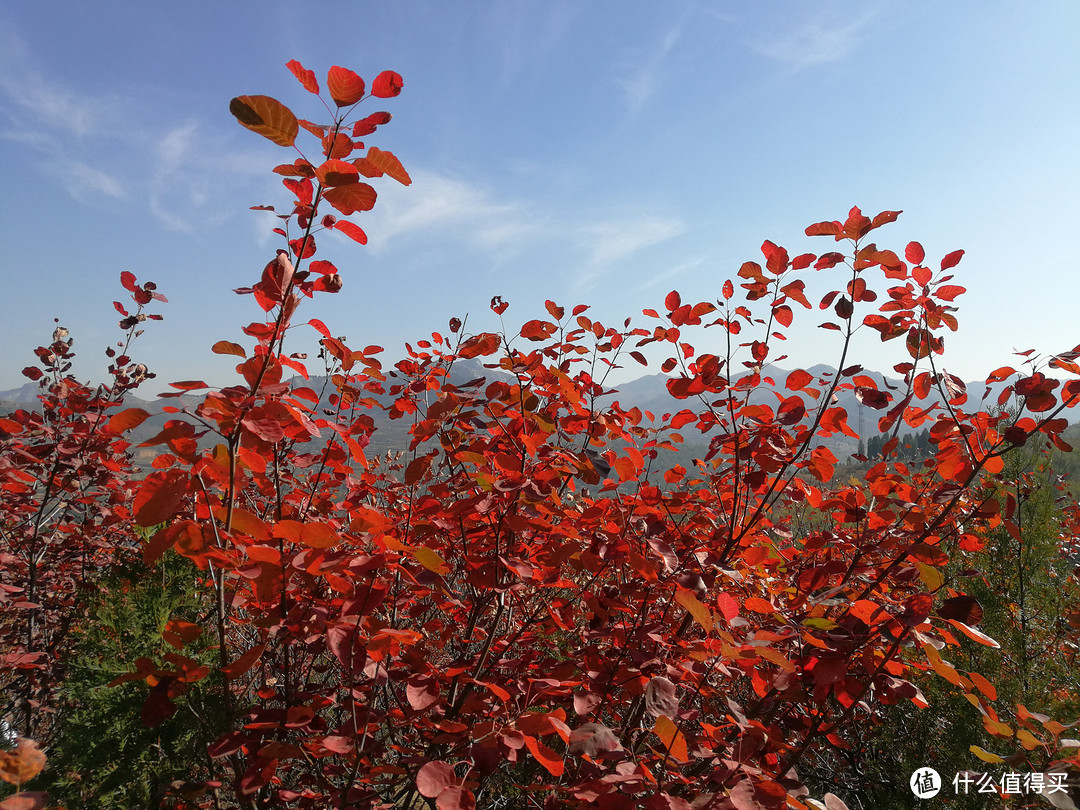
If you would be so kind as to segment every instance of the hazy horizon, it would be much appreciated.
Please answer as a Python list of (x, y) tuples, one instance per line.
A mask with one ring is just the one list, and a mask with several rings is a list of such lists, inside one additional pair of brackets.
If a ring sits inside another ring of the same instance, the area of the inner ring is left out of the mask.
[[(544, 313), (544, 301), (591, 304), (590, 316), (607, 324), (651, 326), (641, 309), (661, 309), (666, 292), (678, 288), (684, 301), (715, 300), (723, 283), (769, 239), (796, 253), (829, 251), (834, 242), (802, 235), (813, 221), (844, 218), (849, 208), (904, 211), (898, 222), (875, 233), (877, 244), (901, 251), (909, 239), (923, 242), (930, 266), (956, 248), (967, 251), (954, 275), (969, 292), (958, 299), (960, 332), (947, 335), (946, 369), (974, 381), (1000, 365), (1020, 365), (1012, 351), (1064, 352), (1080, 343), (1074, 309), (1080, 294), (1075, 224), (1080, 218), (1080, 110), (1071, 102), (1080, 73), (1080, 6), (1062, 0), (1034, 5), (909, 2), (738, 5), (703, 2), (609, 5), (575, 3), (323, 5), (318, 16), (293, 3), (269, 2), (250, 9), (200, 1), (173, 7), (122, 1), (94, 7), (49, 0), (31, 4), (0, 1), (0, 128), (8, 192), (0, 204), (7, 230), (0, 391), (17, 388), (58, 318), (76, 340), (76, 375), (97, 381), (104, 377), (104, 347), (120, 337), (113, 300), (125, 301), (120, 271), (155, 281), (169, 300), (131, 354), (156, 372), (155, 392), (180, 379), (230, 384), (234, 362), (209, 352), (221, 338), (251, 346), (239, 327), (263, 316), (252, 300), (231, 292), (254, 281), (279, 244), (269, 219), (248, 206), (290, 203), (271, 167), (297, 156), (239, 127), (227, 109), (231, 96), (271, 94), (310, 120), (326, 114), (284, 65), (296, 58), (324, 81), (330, 65), (346, 65), (369, 80), (386, 68), (404, 76), (399, 98), (363, 102), (364, 113), (386, 109), (395, 119), (366, 141), (396, 154), (414, 178), (408, 189), (383, 178), (375, 210), (357, 218), (371, 240), (363, 247), (342, 238), (320, 238), (318, 255), (342, 268), (343, 291), (304, 302), (298, 319), (319, 318), (354, 346), (382, 345), (389, 360), (467, 312), (470, 331), (501, 331), (487, 303), (496, 294), (511, 303), (503, 318), (508, 333)], [(797, 311), (787, 367), (837, 363), (838, 335), (817, 328), (821, 312)], [(851, 360), (884, 372), (902, 359), (903, 348), (864, 333)], [(616, 382), (658, 372), (664, 354), (654, 353), (648, 370), (627, 359)], [(290, 347), (310, 354), (313, 374), (316, 332), (305, 326)], [(719, 329), (690, 338), (700, 352), (719, 349)], [(808, 296), (816, 303), (829, 278), (808, 274)]]

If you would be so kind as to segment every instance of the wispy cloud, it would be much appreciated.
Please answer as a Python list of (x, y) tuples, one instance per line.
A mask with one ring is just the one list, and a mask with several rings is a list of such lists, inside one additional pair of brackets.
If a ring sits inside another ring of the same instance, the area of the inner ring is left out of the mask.
[(574, 281), (572, 289), (574, 294), (583, 294), (594, 288), (602, 277), (615, 270), (618, 266), (643, 250), (678, 236), (686, 231), (685, 223), (677, 219), (648, 214), (633, 214), (621, 219), (582, 225), (577, 230), (577, 241), (586, 257), (581, 271)]
[(49, 80), (43, 72), (35, 67), (24, 43), (10, 30), (0, 36), (0, 95), (4, 97), (8, 129), (5, 136), (17, 140), (30, 140), (61, 131), (66, 137), (80, 138), (101, 134), (111, 126), (110, 121), (117, 112), (118, 98), (107, 94), (85, 95), (61, 84)]
[(629, 211), (599, 216), (564, 208), (549, 210), (538, 201), (499, 198), (495, 192), (460, 179), (425, 170), (415, 170), (411, 187), (381, 186), (378, 206), (362, 223), (372, 236), (371, 249), (376, 252), (392, 249), (397, 243), (438, 233), (444, 247), (452, 241), (488, 255), (500, 263), (534, 249), (560, 256), (563, 267), (577, 268), (569, 282), (574, 295), (589, 291), (605, 276), (618, 270), (646, 249), (679, 236), (688, 229), (681, 219), (652, 212)]
[(121, 198), (127, 196), (122, 182), (117, 178), (99, 169), (77, 161), (71, 161), (62, 166), (56, 175), (63, 175), (66, 187), (71, 195), (76, 199), (82, 200), (93, 194), (101, 194), (114, 198)]
[(867, 26), (878, 14), (872, 10), (864, 13), (856, 19), (845, 24), (830, 25), (817, 20), (777, 33), (771, 31), (767, 38), (754, 43), (755, 50), (768, 57), (783, 63), (796, 71), (820, 65), (839, 62), (849, 57), (860, 46)]
[(637, 113), (641, 111), (662, 85), (664, 67), (670, 54), (678, 42), (682, 34), (683, 22), (679, 22), (668, 30), (660, 41), (636, 66), (629, 74), (620, 80), (624, 103), (630, 113)]
[(455, 231), (473, 245), (488, 250), (500, 250), (537, 232), (537, 224), (531, 223), (522, 203), (497, 201), (489, 191), (459, 179), (424, 170), (412, 171), (413, 184), (407, 189), (385, 184), (380, 189), (379, 203), (369, 219), (373, 234), (378, 234), (377, 242), (372, 243), (373, 250), (381, 250), (406, 236), (450, 230)]

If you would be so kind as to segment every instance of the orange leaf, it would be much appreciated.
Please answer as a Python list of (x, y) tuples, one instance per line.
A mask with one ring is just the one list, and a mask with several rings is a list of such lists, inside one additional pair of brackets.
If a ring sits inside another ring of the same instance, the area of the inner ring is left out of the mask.
[(327, 548), (335, 545), (340, 542), (340, 537), (330, 526), (320, 523), (303, 524), (300, 534), (300, 542), (303, 544), (313, 548)]
[(637, 468), (632, 460), (626, 457), (620, 457), (615, 459), (614, 464), (614, 469), (618, 474), (621, 482), (631, 481), (635, 479), (637, 474)]
[(533, 756), (549, 773), (556, 777), (562, 776), (564, 769), (564, 764), (559, 755), (531, 736), (525, 736), (525, 741), (526, 745)]
[(390, 152), (381, 150), (376, 147), (370, 147), (366, 159), (377, 167), (383, 172), (404, 185), (411, 185), (411, 178), (398, 159)]
[(14, 751), (0, 751), (0, 778), (17, 786), (35, 777), (44, 767), (46, 760), (45, 754), (38, 749), (38, 744), (34, 741), (20, 736), (17, 746)]
[(985, 634), (975, 628), (954, 619), (947, 619), (947, 621), (973, 640), (988, 647), (996, 648), (1000, 648), (1000, 644), (996, 640)]
[(343, 214), (350, 215), (359, 211), (367, 211), (374, 207), (377, 196), (375, 189), (367, 183), (355, 182), (329, 189), (324, 192), (324, 197), (332, 206)]
[(754, 612), (768, 615), (775, 613), (775, 607), (769, 601), (759, 597), (749, 597), (743, 601), (743, 607)]
[(684, 763), (688, 761), (688, 753), (686, 740), (673, 721), (664, 714), (657, 718), (653, 731), (660, 738), (668, 752), (669, 756), (679, 762)]
[(983, 695), (989, 700), (997, 700), (997, 695), (996, 688), (986, 679), (981, 675), (976, 672), (968, 672), (968, 677)]
[(212, 352), (216, 354), (232, 355), (246, 358), (246, 352), (244, 348), (238, 344), (229, 341), (221, 340), (215, 343), (212, 347)]
[(237, 119), (241, 125), (265, 137), (279, 145), (288, 147), (294, 144), (299, 128), (298, 119), (287, 107), (271, 97), (260, 95), (251, 96), (245, 95), (234, 98), (230, 103), (230, 111)]
[(961, 685), (962, 681), (962, 677), (953, 666), (942, 658), (934, 646), (925, 642), (922, 646), (932, 667), (936, 673), (946, 680), (954, 685)]
[(316, 174), (320, 182), (325, 186), (339, 187), (359, 182), (359, 173), (354, 165), (348, 162), (336, 159), (331, 159), (326, 161), (316, 169)]
[(334, 66), (329, 69), (327, 80), (328, 91), (338, 107), (348, 106), (356, 103), (363, 97), (365, 90), (365, 84), (362, 78), (351, 70), (338, 66)]
[(675, 601), (688, 611), (699, 624), (707, 632), (711, 632), (713, 621), (711, 611), (701, 602), (697, 598), (692, 592), (685, 590), (678, 590), (675, 595)]
[(145, 410), (138, 408), (129, 408), (114, 415), (110, 420), (108, 426), (111, 432), (120, 434), (137, 426), (150, 416)]

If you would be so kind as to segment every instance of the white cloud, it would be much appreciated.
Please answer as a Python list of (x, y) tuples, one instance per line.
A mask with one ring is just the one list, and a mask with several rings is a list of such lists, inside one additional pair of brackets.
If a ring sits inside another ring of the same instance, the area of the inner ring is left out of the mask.
[(379, 189), (379, 200), (368, 220), (373, 238), (372, 249), (379, 250), (407, 235), (452, 229), (465, 236), (468, 241), (484, 249), (502, 249), (536, 231), (535, 225), (530, 224), (521, 204), (496, 202), (486, 190), (458, 179), (423, 170), (411, 172), (413, 183), (407, 188), (384, 183)]
[(67, 141), (72, 136), (79, 138), (102, 134), (110, 128), (110, 120), (116, 112), (117, 98), (103, 94), (87, 95), (50, 80), (40, 71), (33, 67), (25, 45), (9, 31), (0, 42), (0, 90), (12, 130), (7, 136), (19, 140), (39, 139), (49, 132), (62, 133)]
[(75, 199), (82, 200), (89, 194), (94, 193), (116, 198), (127, 196), (124, 187), (120, 180), (99, 169), (77, 161), (71, 161), (55, 174), (62, 177), (69, 192)]
[(686, 232), (686, 226), (680, 220), (648, 214), (633, 214), (621, 219), (581, 225), (576, 231), (576, 240), (587, 257), (581, 272), (574, 281), (573, 294), (580, 295), (595, 287), (601, 277), (612, 271), (618, 265), (641, 251)]
[(625, 105), (631, 113), (638, 113), (661, 87), (663, 70), (668, 57), (681, 36), (683, 24), (681, 22), (669, 29), (653, 51), (641, 60), (634, 70), (630, 71), (628, 76), (620, 80)]
[(862, 34), (877, 12), (869, 11), (849, 23), (841, 25), (831, 25), (817, 21), (807, 23), (787, 31), (768, 35), (768, 39), (757, 42), (754, 47), (759, 53), (785, 64), (797, 71), (814, 66), (842, 61), (850, 56), (861, 44)]

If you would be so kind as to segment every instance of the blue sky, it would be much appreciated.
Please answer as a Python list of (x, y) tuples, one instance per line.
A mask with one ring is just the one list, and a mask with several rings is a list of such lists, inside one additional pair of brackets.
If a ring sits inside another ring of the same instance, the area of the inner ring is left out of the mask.
[[(6, 189), (0, 204), (6, 238), (0, 264), (4, 284), (0, 389), (15, 387), (58, 316), (76, 339), (79, 376), (101, 379), (104, 345), (120, 336), (111, 302), (122, 297), (120, 271), (155, 281), (170, 300), (132, 353), (159, 374), (148, 394), (182, 378), (232, 383), (231, 362), (208, 351), (219, 338), (245, 342), (239, 327), (261, 316), (252, 299), (230, 291), (253, 282), (277, 246), (266, 217), (247, 210), (256, 204), (288, 205), (289, 196), (269, 169), (296, 156), (239, 127), (227, 110), (231, 96), (269, 94), (316, 121), (323, 110), (284, 66), (293, 57), (320, 76), (337, 63), (369, 79), (389, 68), (405, 77), (401, 97), (364, 104), (395, 115), (368, 143), (395, 152), (415, 179), (408, 189), (384, 180), (375, 210), (356, 218), (369, 234), (369, 246), (324, 238), (318, 255), (341, 267), (345, 285), (339, 296), (319, 296), (304, 309), (357, 346), (383, 345), (388, 359), (466, 312), (473, 332), (500, 328), (487, 303), (494, 294), (508, 300), (507, 328), (544, 315), (543, 300), (591, 304), (595, 318), (616, 325), (678, 289), (686, 300), (710, 300), (766, 238), (797, 251), (825, 252), (833, 242), (803, 237), (806, 224), (845, 216), (848, 208), (905, 210), (899, 222), (880, 231), (878, 244), (896, 249), (917, 238), (933, 260), (959, 247), (967, 251), (956, 277), (970, 292), (959, 300), (961, 331), (948, 339), (947, 368), (969, 380), (1010, 361), (1015, 348), (1054, 353), (1080, 344), (1076, 313), (1080, 297), (1080, 4), (1062, 2), (625, 2), (151, 3), (0, 0), (0, 148)], [(815, 328), (816, 314), (789, 344), (792, 365), (835, 360), (835, 335)], [(864, 336), (856, 359), (875, 369), (891, 366), (872, 333)], [(623, 379), (642, 373), (631, 360)], [(298, 334), (294, 350), (312, 345)]]

